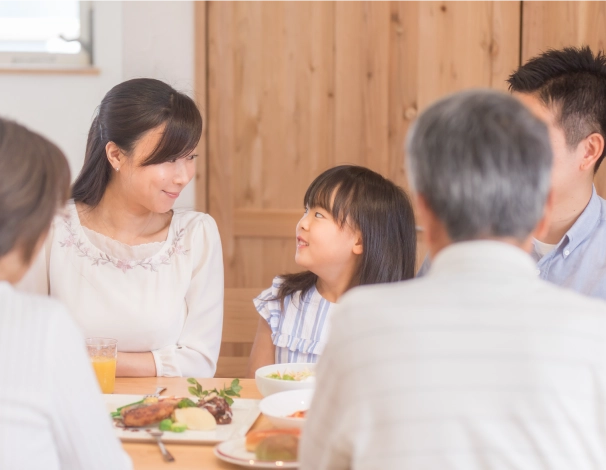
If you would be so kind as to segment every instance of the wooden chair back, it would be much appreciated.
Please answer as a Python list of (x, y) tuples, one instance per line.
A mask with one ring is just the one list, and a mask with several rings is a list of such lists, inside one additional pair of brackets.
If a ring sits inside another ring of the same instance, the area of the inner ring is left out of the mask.
[(248, 361), (256, 333), (259, 315), (254, 306), (252, 300), (264, 289), (260, 288), (226, 288), (224, 299), (224, 317), (221, 349), (215, 377), (236, 377), (241, 378), (246, 376)]

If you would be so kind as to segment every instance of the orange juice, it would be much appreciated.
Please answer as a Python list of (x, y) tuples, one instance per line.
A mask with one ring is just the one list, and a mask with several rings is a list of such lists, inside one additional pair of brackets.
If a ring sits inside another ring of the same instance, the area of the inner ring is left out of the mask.
[(116, 367), (116, 357), (92, 357), (91, 360), (100, 386), (103, 393), (114, 393)]

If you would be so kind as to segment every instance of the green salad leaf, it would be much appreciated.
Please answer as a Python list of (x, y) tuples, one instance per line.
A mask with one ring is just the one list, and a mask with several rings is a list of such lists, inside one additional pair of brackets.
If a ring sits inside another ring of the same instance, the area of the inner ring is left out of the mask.
[(195, 402), (188, 398), (183, 398), (177, 405), (177, 407), (181, 409), (182, 408), (196, 407), (197, 406)]
[(239, 379), (234, 379), (231, 383), (230, 387), (226, 388), (225, 383), (222, 390), (213, 389), (204, 390), (200, 383), (194, 378), (188, 378), (187, 382), (196, 386), (188, 387), (189, 392), (200, 399), (203, 399), (212, 393), (213, 393), (225, 399), (230, 406), (233, 404), (233, 397), (240, 397), (240, 392), (243, 388), (239, 384)]

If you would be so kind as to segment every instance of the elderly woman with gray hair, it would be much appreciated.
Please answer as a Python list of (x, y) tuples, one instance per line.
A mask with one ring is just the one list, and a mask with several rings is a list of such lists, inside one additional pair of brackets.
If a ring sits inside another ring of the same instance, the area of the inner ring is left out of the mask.
[(465, 470), (518, 468), (583, 469), (606, 468), (606, 419), (603, 404), (606, 399), (606, 304), (556, 286), (538, 278), (534, 263), (528, 254), (534, 235), (545, 231), (551, 205), (550, 182), (552, 159), (547, 128), (516, 99), (494, 91), (470, 91), (446, 97), (429, 108), (419, 118), (408, 136), (409, 177), (418, 199), (418, 211), (434, 263), (425, 277), (397, 284), (356, 288), (344, 296), (335, 313), (333, 331), (317, 369), (317, 389), (301, 443), (301, 468), (319, 470), (395, 468), (406, 469)]

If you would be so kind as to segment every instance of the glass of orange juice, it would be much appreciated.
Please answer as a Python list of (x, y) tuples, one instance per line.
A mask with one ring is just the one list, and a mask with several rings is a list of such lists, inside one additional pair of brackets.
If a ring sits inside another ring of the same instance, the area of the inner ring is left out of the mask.
[(87, 350), (100, 386), (103, 393), (110, 394), (114, 392), (117, 355), (117, 340), (109, 338), (94, 337), (86, 339)]

